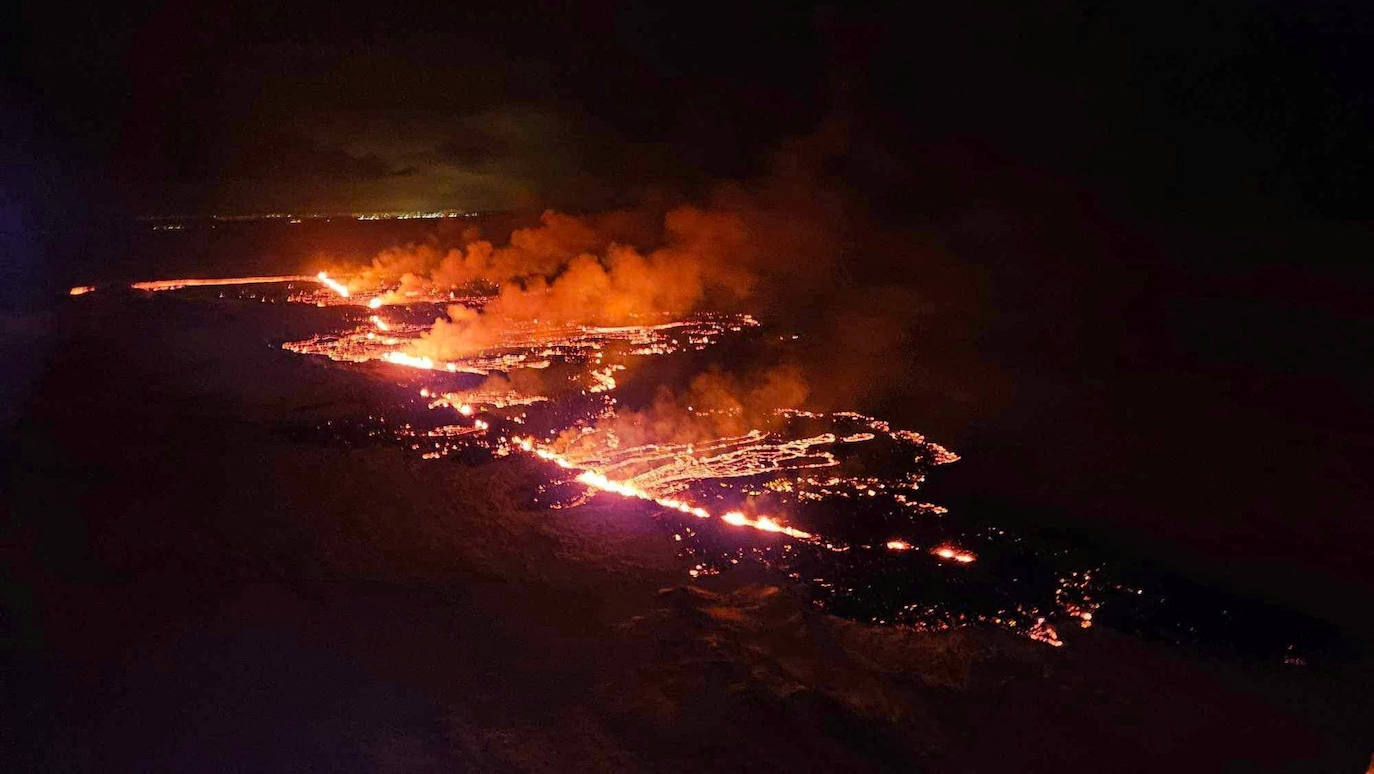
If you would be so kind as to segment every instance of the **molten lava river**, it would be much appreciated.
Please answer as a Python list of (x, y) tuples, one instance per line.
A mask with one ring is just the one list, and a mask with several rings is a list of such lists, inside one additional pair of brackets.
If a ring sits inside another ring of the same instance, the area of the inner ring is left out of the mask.
[[(280, 345), (289, 352), (347, 363), (414, 387), (414, 398), (391, 418), (360, 420), (364, 433), (390, 439), (435, 464), (477, 464), (517, 454), (541, 460), (545, 479), (531, 483), (539, 504), (564, 511), (596, 498), (621, 499), (625, 518), (654, 518), (682, 551), (685, 573), (695, 577), (754, 562), (786, 577), (821, 610), (862, 621), (931, 630), (970, 625), (1000, 627), (1057, 648), (1096, 623), (1177, 642), (1245, 647), (1262, 655), (1299, 664), (1306, 656), (1295, 623), (1199, 592), (1181, 596), (1175, 581), (1127, 572), (1088, 551), (959, 515), (921, 498), (922, 483), (959, 456), (913, 431), (895, 428), (882, 419), (853, 412), (817, 413), (794, 406), (690, 405), (653, 400), (663, 387), (678, 387), (717, 362), (749, 362), (807, 344), (748, 315), (701, 315), (618, 326), (571, 325), (529, 320), (487, 327), (480, 341), (446, 357), (426, 341), (437, 320), (456, 305), (480, 312), (488, 298), (379, 288), (363, 294), (324, 274), (300, 276), (144, 282), (132, 286), (142, 292), (212, 292), (219, 298), (310, 304), (336, 311), (334, 327)], [(84, 285), (70, 292), (81, 296), (97, 289)]]

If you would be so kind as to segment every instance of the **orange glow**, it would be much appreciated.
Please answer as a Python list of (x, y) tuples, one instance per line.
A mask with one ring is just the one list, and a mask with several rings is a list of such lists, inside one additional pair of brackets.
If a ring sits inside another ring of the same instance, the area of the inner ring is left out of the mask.
[(211, 278), (207, 279), (197, 278), (163, 280), (136, 282), (130, 285), (133, 289), (156, 291), (174, 290), (186, 287), (281, 283), (292, 282), (309, 282), (318, 281), (316, 277), (305, 275), (278, 275), (276, 276), (258, 276), (227, 278)]
[(889, 540), (885, 545), (889, 550), (902, 551), (910, 550), (914, 547), (909, 543), (899, 539)]
[(1062, 647), (1064, 643), (1059, 637), (1056, 630), (1050, 625), (1046, 621), (1045, 617), (1040, 617), (1032, 627), (1028, 630), (1027, 634), (1031, 639), (1039, 641), (1053, 647)]
[[(569, 470), (580, 470), (575, 480), (596, 490), (647, 501), (700, 518), (711, 518), (712, 514), (705, 509), (675, 498), (657, 497), (631, 484), (612, 480), (597, 471), (581, 469), (564, 457), (546, 448), (537, 445), (531, 438), (514, 438), (513, 442), (520, 449)], [(780, 533), (801, 540), (813, 540), (814, 536), (810, 533), (783, 525), (774, 518), (766, 516), (751, 518), (738, 511), (729, 511), (719, 518), (726, 523), (736, 526), (746, 526), (764, 532)]]
[(350, 292), (347, 286), (329, 277), (325, 271), (321, 271), (315, 276), (318, 281), (328, 287), (342, 297), (346, 298), (350, 296)]
[(381, 297), (373, 297), (368, 303), (368, 307), (372, 309), (378, 309), (383, 305), (383, 301)]
[(71, 288), (68, 295), (75, 296), (81, 295), (95, 291), (96, 287), (87, 285), (85, 286), (76, 286)]
[(977, 557), (973, 554), (949, 545), (942, 545), (932, 550), (933, 554), (940, 558), (955, 561), (961, 563), (973, 563)]
[(587, 391), (593, 393), (602, 392), (607, 392), (615, 389), (617, 385), (615, 378), (611, 375), (616, 371), (625, 369), (624, 365), (612, 365), (602, 369), (589, 371), (589, 376), (596, 382)]
[(766, 516), (762, 516), (752, 519), (737, 511), (730, 511), (721, 516), (721, 520), (731, 525), (751, 527), (760, 531), (781, 533), (799, 539), (808, 539), (814, 537), (809, 533), (782, 525), (773, 518)]
[(411, 367), (432, 370), (436, 369), (436, 365), (433, 360), (427, 357), (419, 357), (396, 351), (391, 351), (383, 354), (381, 359), (389, 363)]

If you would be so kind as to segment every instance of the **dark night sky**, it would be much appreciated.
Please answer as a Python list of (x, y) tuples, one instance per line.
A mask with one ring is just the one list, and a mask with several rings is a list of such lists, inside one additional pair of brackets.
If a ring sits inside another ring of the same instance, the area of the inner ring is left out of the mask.
[(75, 9), (29, 2), (7, 11), (5, 124), (21, 196), (53, 208), (76, 196), (97, 209), (140, 213), (427, 208), (595, 207), (699, 189), (711, 180), (755, 174), (780, 139), (808, 133), (827, 117), (851, 127), (846, 181), (875, 202), (919, 203), (941, 196), (929, 168), (950, 157), (993, 158), (1131, 210), (1233, 217), (1364, 217), (1371, 196), (1371, 14), (1356, 3), (1215, 3), (1199, 5), (1037, 4), (1014, 10), (958, 10), (956, 4), (882, 11), (698, 3), (663, 9), (589, 3), (402, 8), (388, 3), (241, 4), (230, 11), (167, 3)]

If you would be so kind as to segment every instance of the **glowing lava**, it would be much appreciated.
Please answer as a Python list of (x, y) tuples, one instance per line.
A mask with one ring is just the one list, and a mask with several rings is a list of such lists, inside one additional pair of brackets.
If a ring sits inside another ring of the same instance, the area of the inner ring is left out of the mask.
[(342, 297), (347, 298), (351, 295), (347, 286), (329, 277), (326, 271), (321, 271), (316, 274), (316, 279)]
[(186, 287), (217, 286), (303, 282), (316, 282), (318, 278), (307, 275), (280, 275), (278, 276), (259, 276), (224, 278), (191, 278), (135, 282), (129, 286), (134, 289), (158, 292), (181, 289)]
[[(157, 292), (177, 290), (189, 287), (204, 287), (313, 282), (322, 284), (343, 298), (347, 298), (350, 294), (347, 286), (329, 277), (326, 272), (322, 271), (314, 275), (278, 275), (214, 278), (187, 278), (141, 281), (132, 283), (128, 286), (137, 290)], [(86, 294), (95, 291), (97, 286), (84, 285), (71, 288), (68, 294), (73, 296)]]
[(398, 351), (392, 351), (382, 354), (381, 359), (390, 363), (415, 368), (430, 370), (434, 370), (438, 367), (435, 362), (431, 358), (414, 356)]
[(940, 558), (951, 560), (961, 563), (971, 563), (975, 561), (976, 557), (970, 553), (949, 545), (942, 545), (932, 550), (933, 554)]
[[(604, 474), (591, 470), (580, 470), (575, 480), (596, 490), (647, 501), (684, 513), (705, 519), (714, 517), (709, 511), (675, 498), (658, 497), (634, 485), (609, 479)], [(787, 526), (770, 517), (764, 516), (751, 518), (738, 511), (731, 511), (720, 516), (720, 520), (730, 525), (750, 527), (759, 531), (784, 534), (795, 539), (810, 540), (814, 538), (810, 533)], [(578, 470), (577, 466), (561, 455), (536, 444), (529, 438), (513, 439), (517, 447), (568, 470)]]

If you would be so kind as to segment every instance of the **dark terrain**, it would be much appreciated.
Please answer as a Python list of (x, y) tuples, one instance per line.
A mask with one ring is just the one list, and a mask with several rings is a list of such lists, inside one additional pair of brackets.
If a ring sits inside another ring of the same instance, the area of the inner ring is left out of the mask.
[[(1348, 629), (1343, 657), (1305, 667), (1224, 659), (1095, 627), (1058, 650), (985, 628), (926, 634), (856, 624), (813, 612), (778, 579), (746, 569), (687, 586), (684, 563), (644, 511), (615, 500), (559, 513), (531, 507), (528, 462), (509, 460), (476, 467), (417, 459), (389, 446), (349, 447), (290, 438), (287, 427), (383, 409), (398, 388), (383, 378), (282, 352), (278, 341), (317, 328), (316, 309), (99, 294), (9, 321), (7, 356), (31, 364), (7, 450), (9, 514), (5, 527), (6, 757), (14, 770), (733, 770), (756, 767), (801, 770), (1090, 771), (1360, 771), (1372, 748), (1366, 630)], [(936, 502), (985, 504), (1020, 486), (1014, 478), (952, 491), (933, 481)], [(1063, 497), (1093, 488), (1043, 471)], [(950, 438), (966, 459), (940, 475), (986, 464)], [(1020, 512), (1049, 501), (1027, 489)], [(1296, 575), (1303, 563), (1279, 555), (1277, 564)], [(1225, 544), (1204, 521), (1195, 533)]]

